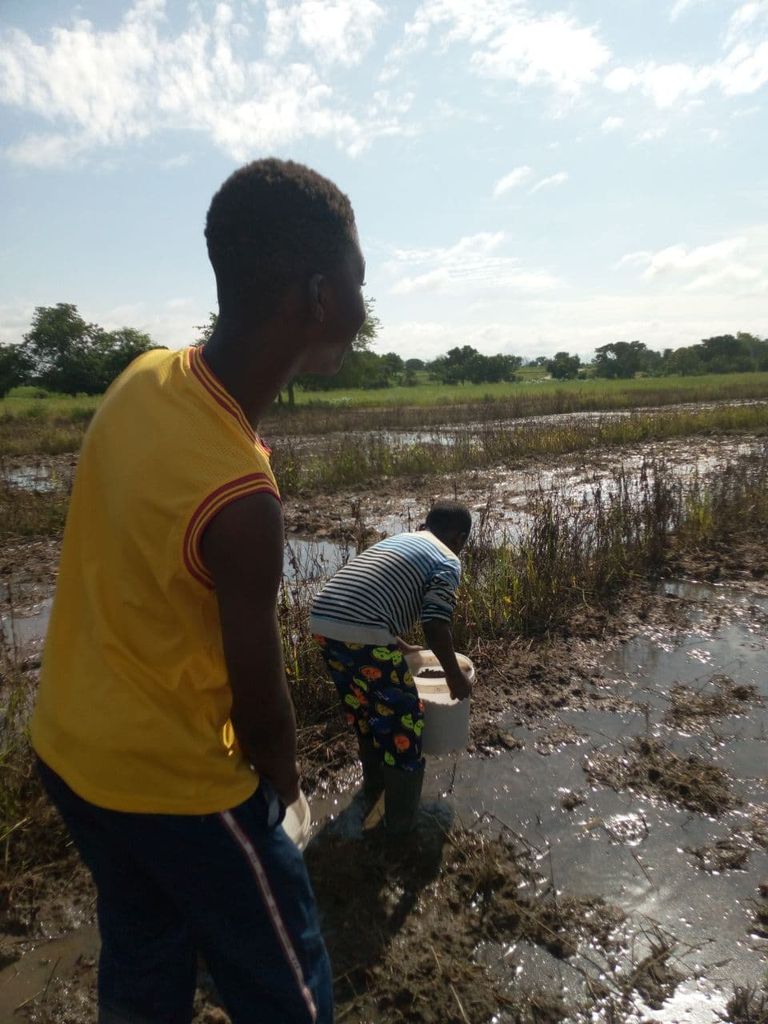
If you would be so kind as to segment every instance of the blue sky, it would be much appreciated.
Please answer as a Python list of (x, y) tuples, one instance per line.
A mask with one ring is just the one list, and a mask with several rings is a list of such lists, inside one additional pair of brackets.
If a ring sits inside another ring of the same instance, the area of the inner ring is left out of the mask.
[(85, 317), (107, 327), (138, 326), (171, 347), (187, 344), (216, 302), (202, 225), (210, 196), (233, 168), (250, 159), (271, 154), (302, 160), (334, 179), (352, 198), (368, 264), (367, 289), (384, 324), (377, 349), (430, 358), (457, 344), (530, 356), (566, 349), (587, 356), (598, 344), (638, 338), (654, 348), (689, 344), (712, 334), (743, 329), (768, 336), (768, 0), (333, 0), (133, 0), (0, 0), (0, 341), (20, 340), (35, 306), (73, 301)]

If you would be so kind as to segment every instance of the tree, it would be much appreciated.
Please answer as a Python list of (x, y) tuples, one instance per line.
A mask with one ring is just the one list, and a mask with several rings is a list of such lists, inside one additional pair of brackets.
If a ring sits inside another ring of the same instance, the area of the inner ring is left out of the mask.
[(405, 365), (403, 359), (395, 353), (385, 353), (381, 358), (383, 367), (389, 381), (399, 379), (405, 371)]
[(95, 324), (87, 323), (80, 315), (75, 304), (60, 303), (52, 307), (36, 307), (30, 330), (24, 335), (23, 354), (29, 365), (30, 379), (48, 390), (72, 394), (80, 393), (101, 394), (116, 376), (138, 355), (155, 346), (148, 334), (126, 327), (109, 332)]
[(203, 324), (195, 325), (193, 329), (198, 332), (197, 338), (193, 343), (197, 348), (206, 344), (212, 335), (218, 323), (218, 314), (215, 312), (209, 312), (207, 321)]
[(503, 381), (513, 381), (516, 377), (516, 371), (520, 366), (522, 361), (519, 357), (502, 354), (488, 356), (478, 353), (470, 359), (467, 367), (468, 379), (473, 383), (495, 383)]
[(372, 344), (379, 334), (381, 327), (381, 323), (379, 318), (375, 312), (375, 299), (366, 296), (364, 300), (366, 313), (366, 318), (354, 342), (352, 347), (354, 351), (370, 350)]
[(701, 348), (702, 362), (705, 368), (705, 372), (714, 373), (745, 372), (754, 368), (754, 360), (752, 355), (751, 336), (741, 334), (737, 337), (731, 335), (717, 336), (701, 340)]
[(444, 356), (436, 358), (429, 366), (430, 374), (442, 383), (449, 384), (458, 384), (470, 379), (470, 366), (473, 359), (481, 354), (473, 347), (467, 345), (460, 347), (454, 347)]
[(695, 345), (680, 348), (674, 351), (668, 350), (664, 353), (663, 362), (663, 369), (666, 374), (672, 375), (695, 376), (705, 372), (702, 362), (700, 345)]
[(596, 377), (630, 379), (637, 373), (646, 369), (648, 350), (646, 345), (639, 341), (610, 343), (597, 348), (594, 363)]
[(426, 367), (426, 363), (421, 358), (410, 358), (405, 361), (405, 367), (406, 371), (423, 371)]
[(98, 344), (100, 358), (97, 362), (97, 368), (100, 379), (99, 384), (99, 393), (105, 391), (113, 380), (138, 356), (151, 349), (161, 347), (156, 345), (151, 337), (146, 333), (131, 327), (123, 327), (112, 331), (102, 331), (99, 337)]
[(553, 378), (561, 380), (566, 379), (575, 379), (578, 375), (579, 369), (581, 365), (581, 361), (578, 355), (571, 355), (565, 351), (556, 353), (554, 357), (546, 363), (547, 369)]
[(490, 356), (483, 355), (471, 346), (466, 346), (452, 348), (445, 356), (438, 357), (427, 366), (432, 378), (446, 384), (459, 384), (468, 381), (474, 383), (495, 382), (515, 379), (515, 371), (523, 364), (520, 357), (501, 354)]
[(28, 377), (29, 369), (29, 362), (21, 345), (0, 344), (0, 398), (4, 397), (12, 388), (25, 383)]

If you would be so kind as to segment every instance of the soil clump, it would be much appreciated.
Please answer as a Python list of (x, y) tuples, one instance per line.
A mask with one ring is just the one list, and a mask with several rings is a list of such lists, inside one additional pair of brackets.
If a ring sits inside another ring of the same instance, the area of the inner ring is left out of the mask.
[(750, 684), (736, 684), (728, 676), (718, 675), (707, 682), (714, 687), (714, 691), (705, 692), (703, 688), (697, 689), (682, 685), (677, 685), (670, 690), (670, 699), (671, 705), (665, 716), (665, 721), (676, 727), (696, 728), (706, 724), (706, 719), (745, 713), (750, 705), (762, 703), (756, 687)]
[(692, 753), (681, 758), (657, 739), (636, 736), (620, 755), (601, 750), (587, 758), (583, 769), (591, 781), (602, 783), (618, 791), (629, 789), (637, 793), (666, 799), (689, 810), (716, 816), (738, 805), (739, 801), (733, 794), (726, 773), (717, 766)]

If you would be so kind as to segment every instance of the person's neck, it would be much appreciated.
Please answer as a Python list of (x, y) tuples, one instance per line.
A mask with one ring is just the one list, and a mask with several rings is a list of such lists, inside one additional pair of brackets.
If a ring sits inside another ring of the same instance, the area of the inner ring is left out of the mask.
[(293, 358), (290, 346), (277, 344), (269, 325), (259, 331), (220, 322), (203, 348), (203, 355), (211, 370), (231, 396), (237, 401), (248, 420), (255, 429), (282, 389), (293, 376)]

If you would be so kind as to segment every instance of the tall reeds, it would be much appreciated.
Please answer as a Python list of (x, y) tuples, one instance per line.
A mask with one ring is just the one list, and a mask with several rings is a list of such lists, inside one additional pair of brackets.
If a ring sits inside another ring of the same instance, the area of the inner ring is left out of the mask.
[(512, 426), (487, 425), (477, 430), (460, 431), (447, 443), (424, 442), (400, 443), (392, 437), (372, 435), (341, 436), (313, 447), (293, 443), (288, 439), (274, 442), (273, 464), (284, 494), (330, 493), (338, 489), (368, 483), (374, 486), (388, 478), (410, 478), (447, 474), (498, 466), (513, 466), (530, 457), (548, 457), (612, 446), (627, 446), (679, 437), (728, 433), (764, 434), (768, 429), (768, 405), (720, 406), (702, 410), (636, 413), (619, 418), (607, 417), (593, 419), (526, 422)]

